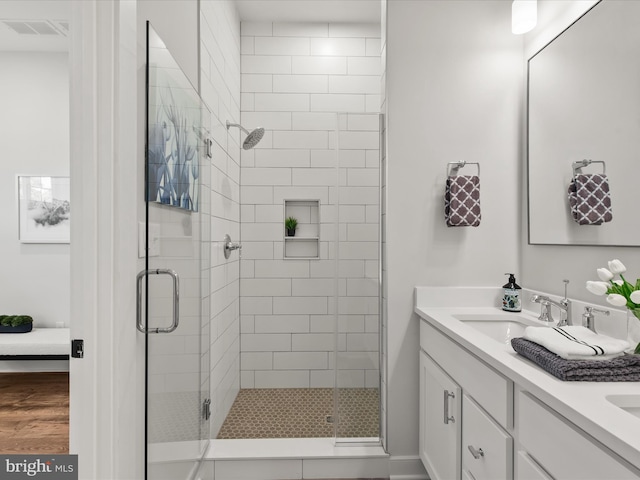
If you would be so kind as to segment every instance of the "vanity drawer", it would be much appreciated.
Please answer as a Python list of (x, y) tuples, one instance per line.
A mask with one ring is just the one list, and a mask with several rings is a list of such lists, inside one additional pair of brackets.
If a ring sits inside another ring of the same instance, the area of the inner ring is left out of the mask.
[(471, 399), (463, 393), (462, 413), (463, 417), (462, 428), (462, 462), (463, 470), (467, 470), (475, 480), (512, 480), (513, 438), (504, 431)]
[(425, 321), (421, 319), (420, 336), (420, 347), (439, 364), (441, 368), (487, 411), (503, 428), (508, 429), (513, 426), (513, 383), (501, 375), (483, 362)]
[(516, 459), (515, 476), (515, 480), (553, 480), (525, 451), (519, 451)]
[(548, 474), (555, 478), (565, 480), (604, 479), (614, 480), (640, 479), (640, 472), (594, 440), (590, 436), (571, 425), (568, 421), (526, 392), (519, 392), (517, 397), (516, 418), (516, 427), (520, 444), (527, 452)]

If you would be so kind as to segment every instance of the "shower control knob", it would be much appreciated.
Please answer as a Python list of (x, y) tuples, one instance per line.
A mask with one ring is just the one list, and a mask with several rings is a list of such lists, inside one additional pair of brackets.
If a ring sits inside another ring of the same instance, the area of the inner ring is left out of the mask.
[(232, 242), (230, 237), (227, 233), (224, 238), (224, 255), (227, 260), (230, 256), (232, 251), (241, 249), (242, 245), (240, 243), (236, 242)]

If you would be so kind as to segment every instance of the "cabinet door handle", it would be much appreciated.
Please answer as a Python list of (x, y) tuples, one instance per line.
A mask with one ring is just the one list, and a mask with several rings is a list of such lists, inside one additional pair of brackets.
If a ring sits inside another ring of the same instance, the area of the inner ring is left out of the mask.
[(444, 415), (443, 419), (445, 424), (451, 423), (455, 423), (455, 419), (454, 417), (449, 415), (449, 398), (455, 398), (455, 393), (444, 390), (443, 393), (444, 411)]
[(475, 459), (479, 459), (482, 457), (484, 457), (484, 453), (482, 449), (482, 448), (475, 449), (473, 446), (469, 445), (468, 444), (468, 449), (474, 458)]

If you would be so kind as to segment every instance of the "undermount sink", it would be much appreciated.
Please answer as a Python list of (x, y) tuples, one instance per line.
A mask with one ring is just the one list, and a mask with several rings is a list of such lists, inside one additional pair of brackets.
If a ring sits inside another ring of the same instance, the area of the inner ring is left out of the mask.
[(512, 338), (522, 337), (524, 333), (525, 328), (529, 326), (549, 326), (549, 324), (538, 321), (521, 316), (515, 315), (502, 318), (489, 315), (456, 315), (455, 318), (468, 325), (484, 335), (489, 337), (498, 342), (509, 345)]
[(633, 415), (638, 418), (640, 418), (640, 395), (609, 395), (604, 398), (608, 401), (619, 408)]

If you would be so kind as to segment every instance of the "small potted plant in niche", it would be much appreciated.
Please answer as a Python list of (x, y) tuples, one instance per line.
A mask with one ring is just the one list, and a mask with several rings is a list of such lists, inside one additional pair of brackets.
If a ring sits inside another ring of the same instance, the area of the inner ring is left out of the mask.
[(33, 320), (31, 316), (23, 315), (14, 315), (8, 316), (3, 314), (0, 318), (0, 333), (26, 333), (31, 331), (32, 329)]
[(290, 216), (290, 217), (286, 218), (285, 222), (286, 234), (289, 238), (295, 236), (295, 232), (297, 227), (297, 223), (298, 223), (296, 218)]

